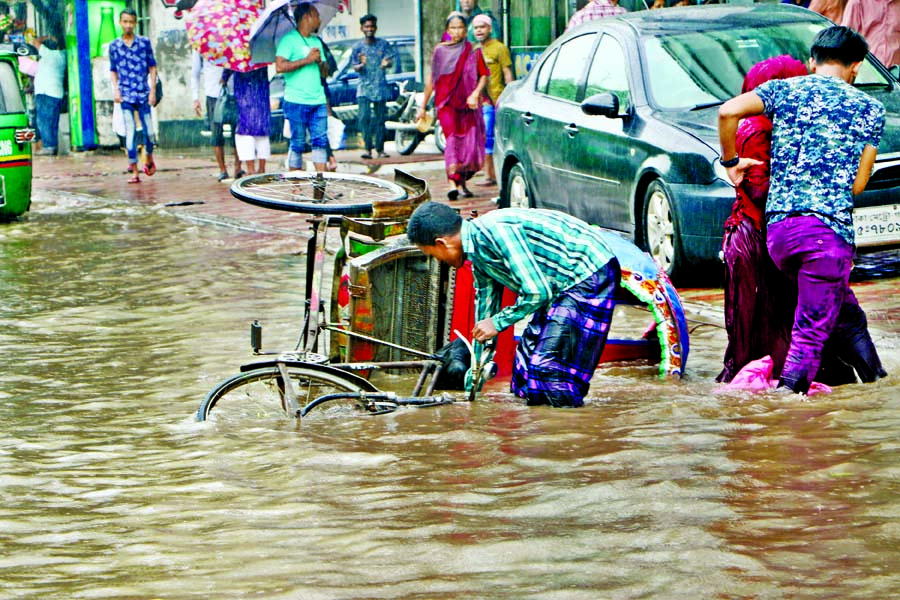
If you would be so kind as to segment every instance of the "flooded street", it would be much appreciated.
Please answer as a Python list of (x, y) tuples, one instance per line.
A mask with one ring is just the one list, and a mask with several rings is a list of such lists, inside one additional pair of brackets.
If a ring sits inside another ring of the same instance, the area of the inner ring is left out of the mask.
[[(207, 391), (249, 358), (248, 323), (263, 321), (265, 347), (294, 348), (302, 312), (301, 241), (198, 224), (177, 218), (175, 209), (41, 192), (27, 220), (0, 226), (0, 431), (0, 598), (135, 599), (532, 598), (536, 599), (725, 598), (890, 598), (900, 589), (900, 310), (897, 279), (875, 279), (854, 285), (890, 378), (871, 385), (849, 385), (807, 400), (788, 395), (723, 392), (715, 383), (726, 339), (715, 319), (696, 312), (685, 381), (660, 381), (653, 366), (612, 366), (598, 371), (585, 409), (525, 408), (494, 381), (482, 401), (369, 417), (196, 423), (194, 413)], [(714, 315), (722, 290), (689, 290), (684, 300)]]

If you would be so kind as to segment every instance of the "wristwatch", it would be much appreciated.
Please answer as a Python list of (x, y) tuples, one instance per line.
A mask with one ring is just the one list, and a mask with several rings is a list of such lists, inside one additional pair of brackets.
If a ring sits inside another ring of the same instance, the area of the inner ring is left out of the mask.
[(732, 158), (727, 160), (720, 157), (719, 161), (722, 166), (726, 168), (730, 168), (735, 166), (740, 162), (740, 157), (737, 155)]

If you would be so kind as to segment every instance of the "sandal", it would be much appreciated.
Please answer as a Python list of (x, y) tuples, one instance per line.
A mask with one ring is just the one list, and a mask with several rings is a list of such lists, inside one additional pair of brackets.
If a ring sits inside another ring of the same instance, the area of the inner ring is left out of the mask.
[(242, 178), (247, 175), (246, 174), (245, 170), (241, 169), (235, 173), (235, 179), (239, 179)]
[(143, 172), (148, 176), (152, 176), (156, 171), (156, 167), (155, 163), (152, 159), (143, 166)]
[(133, 184), (140, 183), (141, 181), (140, 177), (138, 175), (134, 175), (134, 176), (126, 182), (129, 184)]
[(470, 198), (474, 197), (474, 194), (469, 189), (464, 187), (462, 192), (462, 196), (466, 198)]

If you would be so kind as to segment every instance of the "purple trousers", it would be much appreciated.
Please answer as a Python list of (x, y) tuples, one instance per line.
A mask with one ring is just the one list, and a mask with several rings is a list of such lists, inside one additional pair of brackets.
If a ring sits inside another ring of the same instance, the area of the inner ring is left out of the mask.
[(782, 372), (782, 382), (795, 391), (805, 393), (819, 368), (825, 344), (837, 324), (842, 303), (859, 306), (849, 286), (849, 277), (852, 266), (853, 247), (815, 216), (796, 216), (768, 226), (767, 244), (772, 261), (798, 287), (798, 300), (791, 333), (791, 341)]

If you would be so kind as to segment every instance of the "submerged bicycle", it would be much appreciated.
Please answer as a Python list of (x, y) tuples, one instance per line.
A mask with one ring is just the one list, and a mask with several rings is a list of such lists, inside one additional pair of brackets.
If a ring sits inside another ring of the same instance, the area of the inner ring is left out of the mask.
[[(203, 400), (196, 414), (199, 421), (227, 412), (241, 418), (283, 414), (292, 417), (302, 417), (317, 409), (348, 409), (361, 414), (385, 414), (402, 406), (421, 407), (444, 405), (459, 400), (448, 394), (434, 394), (446, 363), (435, 351), (440, 342), (448, 337), (445, 324), (423, 315), (431, 310), (435, 316), (442, 311), (440, 294), (434, 292), (448, 283), (449, 271), (410, 246), (384, 246), (384, 239), (405, 233), (406, 220), (417, 205), (429, 198), (425, 181), (397, 170), (394, 182), (363, 176), (295, 172), (250, 176), (234, 183), (231, 192), (240, 200), (268, 208), (319, 215), (311, 220), (312, 234), (308, 240), (303, 325), (296, 345), (291, 351), (269, 352), (262, 350), (262, 327), (255, 321), (251, 326), (251, 349), (259, 359), (241, 366), (239, 373), (219, 383)], [(403, 395), (380, 390), (369, 379), (374, 372), (419, 372), (412, 389)], [(326, 270), (328, 233), (339, 230), (341, 247)], [(344, 273), (349, 262), (351, 274), (361, 275), (374, 289), (375, 299)], [(488, 375), (489, 350), (476, 362), (476, 371)], [(351, 297), (350, 302), (341, 302), (342, 291)], [(484, 378), (477, 376), (475, 389), (480, 389)], [(386, 285), (392, 278), (397, 285)], [(341, 304), (347, 312), (341, 316)]]

